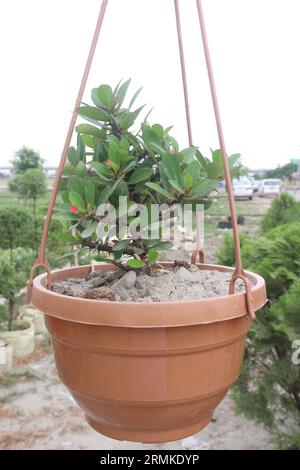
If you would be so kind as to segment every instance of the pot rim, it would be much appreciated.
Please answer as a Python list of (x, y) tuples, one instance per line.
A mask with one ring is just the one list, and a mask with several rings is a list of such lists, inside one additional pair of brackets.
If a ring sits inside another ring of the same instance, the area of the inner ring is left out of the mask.
[[(246, 297), (245, 292), (235, 293), (231, 295), (221, 296), (211, 298), (170, 302), (115, 302), (74, 297), (58, 294), (46, 288), (46, 272), (34, 278), (33, 284), (31, 304), (40, 310), (46, 315), (77, 323), (98, 325), (114, 327), (151, 328), (176, 327), (200, 324), (208, 324), (242, 317), (247, 315)], [(251, 290), (255, 311), (261, 308), (266, 302), (266, 291), (264, 278), (254, 273), (246, 271), (253, 284)], [(61, 280), (67, 277), (84, 277), (91, 271), (91, 265), (86, 265), (53, 270), (51, 274), (53, 280)], [(219, 265), (207, 264), (198, 265), (199, 269), (233, 272), (234, 268)], [(96, 270), (115, 270), (114, 266), (108, 263), (96, 265)], [(163, 262), (163, 266), (171, 266), (174, 264)]]

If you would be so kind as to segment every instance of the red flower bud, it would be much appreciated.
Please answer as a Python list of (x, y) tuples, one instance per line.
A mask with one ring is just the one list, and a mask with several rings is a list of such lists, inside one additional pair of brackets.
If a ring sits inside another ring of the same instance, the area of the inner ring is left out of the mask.
[(116, 96), (114, 97), (115, 101), (119, 101), (120, 97), (118, 96)]
[(70, 208), (70, 212), (75, 213), (79, 212), (78, 211), (78, 207), (76, 205), (72, 205)]

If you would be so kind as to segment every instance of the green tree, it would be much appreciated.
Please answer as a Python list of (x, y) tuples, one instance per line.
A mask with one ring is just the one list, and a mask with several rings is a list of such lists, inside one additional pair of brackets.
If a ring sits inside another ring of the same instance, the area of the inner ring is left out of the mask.
[(0, 206), (0, 249), (8, 249), (12, 259), (13, 250), (18, 247), (32, 247), (33, 237), (34, 234), (33, 229), (33, 218), (31, 213), (25, 208), (15, 205), (6, 205), (4, 206)]
[(45, 195), (47, 190), (46, 179), (44, 172), (41, 169), (37, 168), (35, 169), (29, 169), (23, 174), (18, 177), (18, 186), (17, 190), (18, 194), (26, 200), (31, 198), (32, 202), (33, 211), (34, 229), (34, 238), (36, 249), (37, 251), (37, 246), (38, 242), (37, 235), (38, 224), (37, 215), (37, 199)]
[(13, 172), (16, 176), (24, 173), (30, 169), (43, 169), (43, 160), (40, 156), (40, 154), (31, 148), (24, 146), (18, 150), (11, 161), (13, 169)]
[(8, 302), (8, 329), (11, 330), (15, 312), (15, 308), (19, 292), (24, 286), (25, 288), (30, 269), (34, 261), (35, 255), (33, 250), (21, 248), (20, 247), (13, 250), (12, 257), (10, 250), (0, 250), (0, 293)]
[(281, 166), (278, 166), (277, 168), (266, 171), (264, 177), (267, 178), (280, 178), (278, 179), (286, 178), (291, 179), (293, 173), (297, 171), (297, 164), (293, 163), (289, 163)]

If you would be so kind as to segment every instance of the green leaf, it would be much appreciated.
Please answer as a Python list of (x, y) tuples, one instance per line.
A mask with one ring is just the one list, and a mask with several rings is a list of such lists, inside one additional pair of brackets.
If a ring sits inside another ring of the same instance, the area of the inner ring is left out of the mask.
[(102, 105), (102, 104), (98, 96), (98, 88), (93, 88), (91, 94), (91, 98), (93, 102), (97, 107), (101, 107)]
[(77, 164), (79, 160), (77, 156), (76, 150), (73, 146), (68, 149), (68, 160), (72, 165), (76, 165)]
[(123, 180), (120, 180), (118, 184), (115, 189), (115, 193), (118, 197), (121, 196), (128, 196), (129, 192), (127, 183)]
[(125, 82), (117, 89), (116, 93), (119, 99), (118, 100), (118, 107), (119, 109), (122, 105), (126, 96), (127, 91), (129, 86), (131, 82), (131, 79), (130, 79)]
[(152, 129), (155, 133), (160, 139), (164, 136), (164, 131), (163, 127), (159, 124), (155, 124), (151, 126)]
[(104, 163), (95, 161), (91, 163), (91, 167), (95, 169), (96, 173), (100, 176), (109, 177), (113, 176), (112, 175), (110, 171)]
[(78, 177), (74, 176), (72, 176), (68, 178), (67, 183), (67, 188), (69, 192), (72, 191), (78, 192), (83, 198), (84, 196), (84, 190), (81, 181)]
[(90, 223), (81, 234), (81, 237), (84, 238), (89, 238), (93, 235), (96, 230), (97, 226), (97, 223)]
[(140, 93), (143, 87), (140, 87), (137, 91), (133, 96), (128, 107), (128, 110), (130, 110), (134, 103), (136, 99)]
[(115, 163), (116, 165), (120, 166), (120, 159), (119, 146), (117, 142), (113, 140), (110, 140), (108, 150), (108, 157), (110, 161)]
[(114, 88), (113, 92), (114, 96), (116, 96), (120, 86), (123, 80), (122, 78), (118, 83), (116, 87)]
[(189, 191), (191, 187), (193, 184), (193, 176), (189, 173), (185, 173), (184, 176), (184, 185), (186, 190)]
[(104, 130), (92, 125), (88, 124), (80, 124), (76, 126), (76, 132), (82, 134), (88, 134), (88, 135), (97, 137), (101, 138), (105, 138), (106, 134)]
[(121, 240), (116, 243), (115, 244), (112, 249), (113, 252), (123, 251), (128, 245), (129, 244), (131, 240), (129, 239), (124, 239), (126, 240)]
[(178, 184), (177, 181), (173, 180), (171, 180), (169, 181), (173, 188), (180, 193), (184, 194), (185, 190), (181, 187), (182, 186)]
[(160, 241), (152, 246), (156, 249), (154, 250), (167, 250), (171, 248), (172, 248), (173, 244), (171, 242), (167, 241)]
[(228, 157), (228, 161), (230, 169), (232, 169), (235, 164), (240, 160), (241, 156), (241, 154), (233, 154), (229, 156)]
[(173, 200), (174, 198), (174, 196), (170, 193), (157, 184), (155, 183), (149, 182), (144, 184), (146, 185), (146, 186), (160, 194), (164, 196), (165, 198)]
[(108, 200), (112, 191), (111, 187), (109, 186), (107, 186), (107, 187), (103, 189), (97, 202), (99, 206), (100, 205), (106, 203)]
[(201, 180), (192, 187), (190, 191), (189, 196), (195, 197), (197, 198), (205, 196), (218, 187), (219, 181), (215, 180), (203, 180), (205, 179)]
[(141, 261), (136, 259), (131, 259), (129, 260), (128, 260), (127, 264), (128, 266), (136, 269), (142, 268), (146, 265)]
[(86, 157), (85, 148), (84, 144), (82, 140), (82, 136), (79, 134), (77, 136), (77, 147), (76, 151), (77, 157), (80, 162), (86, 163)]
[(87, 134), (84, 134), (80, 137), (82, 137), (82, 141), (85, 146), (90, 148), (94, 150), (96, 150), (98, 140), (99, 139), (95, 137)]
[(164, 131), (164, 136), (168, 135), (169, 131), (175, 126), (171, 126), (167, 127)]
[(174, 180), (180, 185), (181, 185), (181, 170), (179, 162), (176, 155), (170, 154), (166, 155), (162, 158), (161, 164), (164, 168), (166, 174), (168, 178)]
[(109, 85), (103, 84), (104, 85), (100, 85), (97, 90), (97, 95), (101, 103), (105, 106), (109, 108), (112, 108), (113, 104), (114, 106), (115, 101), (112, 89)]
[(210, 164), (210, 160), (206, 158), (202, 155), (198, 149), (197, 148), (195, 155), (201, 166), (206, 170), (208, 165)]
[(181, 151), (180, 154), (183, 158), (184, 161), (189, 162), (195, 157), (197, 149), (194, 147), (190, 147)]
[(134, 122), (140, 113), (141, 111), (145, 106), (144, 104), (143, 106), (142, 106), (138, 108), (134, 111), (130, 113), (131, 118), (132, 116), (133, 122)]
[(136, 119), (143, 108), (145, 106), (143, 106), (132, 112), (125, 112), (120, 116), (119, 120), (120, 128), (124, 131), (131, 127), (134, 124), (135, 120)]
[(84, 212), (85, 210), (85, 204), (83, 199), (81, 196), (81, 195), (74, 191), (71, 191), (69, 195), (70, 201), (72, 205), (76, 205), (78, 209), (80, 212)]
[(91, 179), (85, 179), (84, 183), (83, 184), (85, 195), (85, 199), (87, 203), (93, 205), (95, 201), (95, 188), (94, 184)]
[(57, 235), (60, 240), (66, 243), (70, 243), (77, 244), (79, 243), (79, 239), (75, 237), (69, 233), (62, 233)]
[(81, 177), (86, 176), (87, 176), (87, 170), (85, 165), (84, 162), (79, 162), (78, 166), (76, 168), (76, 175)]
[(139, 182), (148, 180), (152, 176), (153, 172), (151, 168), (137, 168), (133, 173), (129, 179), (128, 183), (130, 184), (134, 184), (139, 183)]
[(111, 117), (107, 112), (101, 109), (95, 107), (89, 106), (82, 106), (77, 109), (77, 113), (81, 116), (89, 118), (93, 120), (100, 121), (108, 121), (112, 118)]
[(153, 264), (157, 261), (158, 257), (158, 254), (156, 250), (152, 248), (151, 248), (148, 253), (148, 260), (149, 264)]
[(198, 160), (193, 161), (187, 165), (183, 172), (184, 184), (185, 188), (191, 189), (190, 188), (191, 186), (199, 181), (201, 172), (201, 167)]
[(67, 204), (71, 203), (70, 202), (69, 195), (68, 191), (62, 191), (61, 196), (63, 202)]

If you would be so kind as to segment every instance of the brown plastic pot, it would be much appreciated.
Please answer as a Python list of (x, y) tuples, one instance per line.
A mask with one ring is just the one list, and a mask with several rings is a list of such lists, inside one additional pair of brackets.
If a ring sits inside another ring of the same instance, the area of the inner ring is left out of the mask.
[[(148, 303), (112, 302), (69, 297), (55, 293), (46, 288), (46, 274), (35, 277), (32, 294), (32, 304), (46, 314), (46, 326), (52, 336), (56, 363), (60, 377), (84, 412), (90, 425), (99, 432), (115, 439), (146, 442), (161, 442), (179, 439), (198, 432), (208, 424), (215, 409), (239, 375), (243, 358), (246, 336), (252, 324), (247, 316), (245, 294), (241, 292), (228, 296), (199, 300), (174, 302)], [(259, 275), (248, 273), (253, 285), (252, 293), (255, 311), (262, 307), (266, 300), (265, 282)], [(84, 277), (90, 272), (90, 265), (63, 269), (51, 272), (53, 281), (58, 281), (70, 277)], [(227, 271), (232, 272), (232, 268), (203, 264), (200, 269)], [(112, 270), (112, 265), (97, 266), (98, 270)]]

